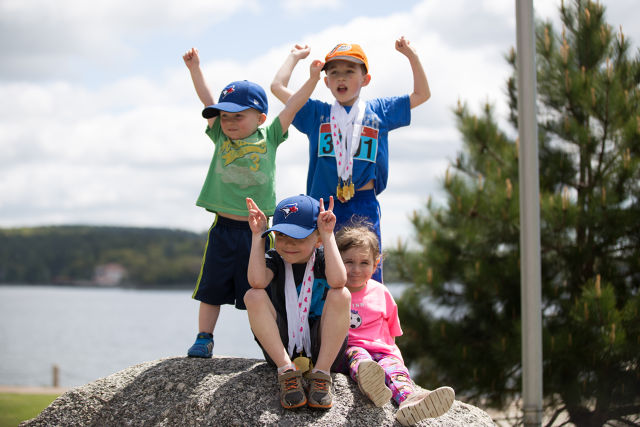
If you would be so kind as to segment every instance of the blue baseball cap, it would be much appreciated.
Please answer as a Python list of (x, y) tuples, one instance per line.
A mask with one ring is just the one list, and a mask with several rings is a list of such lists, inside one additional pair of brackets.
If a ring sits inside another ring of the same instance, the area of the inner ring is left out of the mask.
[(261, 237), (265, 237), (269, 232), (274, 231), (279, 232), (296, 239), (303, 239), (309, 236), (313, 231), (317, 229), (317, 223), (319, 211), (319, 202), (311, 197), (306, 195), (300, 195), (283, 199), (277, 206), (273, 218), (273, 226), (263, 233)]
[(222, 91), (217, 104), (205, 107), (202, 113), (203, 117), (208, 119), (218, 116), (220, 111), (231, 112), (238, 112), (253, 108), (262, 113), (267, 114), (268, 108), (268, 103), (266, 94), (262, 87), (255, 83), (246, 80), (229, 83)]

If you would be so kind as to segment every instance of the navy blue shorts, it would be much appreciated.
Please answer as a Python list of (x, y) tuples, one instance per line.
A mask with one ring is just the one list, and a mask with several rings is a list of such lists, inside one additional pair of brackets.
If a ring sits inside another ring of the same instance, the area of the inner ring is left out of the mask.
[[(251, 246), (252, 234), (248, 222), (234, 220), (217, 215), (215, 220), (209, 231), (202, 262), (201, 269), (192, 298), (211, 305), (234, 304), (237, 309), (246, 309), (243, 298), (250, 286), (247, 278), (248, 264)], [(272, 246), (272, 237), (270, 234), (265, 243), (265, 251)]]

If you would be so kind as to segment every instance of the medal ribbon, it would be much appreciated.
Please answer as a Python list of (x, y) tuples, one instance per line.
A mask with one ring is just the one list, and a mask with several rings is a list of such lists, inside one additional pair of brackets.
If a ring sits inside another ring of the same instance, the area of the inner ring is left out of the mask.
[(366, 107), (365, 102), (358, 98), (348, 113), (344, 107), (336, 100), (331, 108), (330, 121), (332, 136), (336, 158), (336, 164), (339, 181), (344, 186), (352, 184), (353, 168), (353, 158), (358, 149), (362, 130), (362, 124)]
[(291, 264), (284, 261), (285, 269), (285, 297), (289, 338), (288, 343), (288, 354), (293, 357), (294, 351), (301, 353), (304, 350), (308, 357), (311, 357), (311, 348), (308, 317), (310, 309), (312, 294), (312, 287), (314, 280), (314, 274), (313, 270), (315, 259), (315, 250), (306, 265), (304, 276), (299, 294), (297, 294), (296, 287)]

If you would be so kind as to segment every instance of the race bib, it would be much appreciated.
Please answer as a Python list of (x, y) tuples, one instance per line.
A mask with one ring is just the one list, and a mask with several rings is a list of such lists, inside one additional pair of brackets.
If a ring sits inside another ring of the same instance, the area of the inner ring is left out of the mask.
[[(378, 130), (367, 126), (363, 126), (360, 137), (358, 149), (354, 155), (354, 160), (356, 159), (375, 163), (377, 154), (378, 138)], [(318, 148), (318, 157), (335, 157), (335, 152), (331, 132), (331, 128), (330, 123), (325, 123), (320, 126)]]

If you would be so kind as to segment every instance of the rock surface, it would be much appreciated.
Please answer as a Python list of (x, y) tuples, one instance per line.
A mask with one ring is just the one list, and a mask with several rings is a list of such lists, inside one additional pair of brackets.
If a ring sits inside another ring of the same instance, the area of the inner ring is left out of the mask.
[[(390, 402), (377, 409), (359, 390), (354, 381), (342, 374), (332, 374), (334, 383), (334, 406), (328, 411), (308, 409), (284, 410), (279, 403), (279, 391), (275, 371), (262, 360), (226, 357), (215, 357), (211, 359), (195, 359), (183, 357), (173, 357), (136, 365), (107, 377), (68, 391), (59, 397), (35, 418), (24, 422), (20, 426), (65, 426), (72, 425), (93, 426), (138, 425), (151, 426), (218, 426), (222, 425), (241, 426), (275, 425), (282, 426), (382, 426), (401, 425), (395, 421), (396, 406)], [(422, 421), (419, 426), (495, 426), (487, 413), (473, 406), (456, 401), (451, 409), (443, 416)]]

